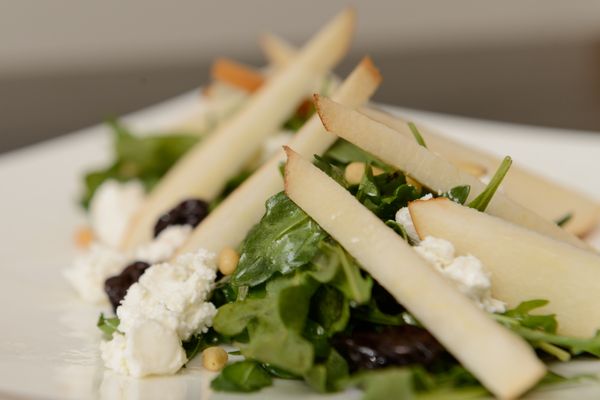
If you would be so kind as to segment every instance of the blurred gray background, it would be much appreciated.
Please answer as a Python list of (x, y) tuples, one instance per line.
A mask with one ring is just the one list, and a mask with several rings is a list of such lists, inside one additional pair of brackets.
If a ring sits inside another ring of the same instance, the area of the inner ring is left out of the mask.
[[(105, 118), (133, 111), (201, 85), (207, 80), (211, 61), (217, 56), (225, 56), (259, 66), (264, 63), (256, 43), (260, 33), (271, 31), (299, 45), (348, 2), (306, 0), (293, 2), (272, 0), (235, 1), (79, 0), (0, 0), (0, 153), (100, 122)], [(375, 99), (382, 102), (468, 116), (523, 123), (600, 131), (600, 0), (522, 0), (487, 1), (481, 0), (398, 0), (370, 0), (351, 3), (358, 10), (359, 26), (351, 53), (338, 70), (344, 74), (363, 54), (370, 54), (381, 68), (385, 81)]]

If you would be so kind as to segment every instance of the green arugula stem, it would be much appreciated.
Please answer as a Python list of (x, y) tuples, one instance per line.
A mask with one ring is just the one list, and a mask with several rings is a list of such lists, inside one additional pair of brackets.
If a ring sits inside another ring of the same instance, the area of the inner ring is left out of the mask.
[(482, 212), (486, 209), (490, 202), (500, 185), (512, 164), (512, 159), (508, 156), (506, 156), (498, 168), (494, 175), (485, 189), (473, 200), (468, 204), (469, 207), (476, 209)]
[(412, 122), (408, 122), (409, 129), (410, 129), (418, 144), (426, 148), (427, 148), (426, 144), (423, 138), (415, 124)]

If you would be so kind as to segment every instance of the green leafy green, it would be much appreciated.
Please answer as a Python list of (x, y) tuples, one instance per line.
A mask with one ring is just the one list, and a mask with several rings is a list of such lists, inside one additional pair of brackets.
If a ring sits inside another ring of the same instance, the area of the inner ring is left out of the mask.
[(327, 234), (315, 222), (298, 207), (282, 192), (271, 197), (266, 204), (266, 213), (261, 220), (249, 233), (241, 247), (241, 254), (239, 264), (231, 280), (232, 284), (236, 286), (248, 285), (255, 286), (267, 280), (276, 272), (287, 274), (311, 261), (319, 249), (317, 245)]
[(302, 336), (310, 305), (310, 299), (319, 284), (306, 273), (297, 272), (273, 279), (267, 283), (265, 297), (261, 298), (248, 297), (244, 300), (224, 305), (218, 311), (213, 323), (214, 329), (219, 333), (226, 336), (235, 336), (247, 329), (248, 335), (248, 343), (239, 343), (240, 352), (246, 357), (250, 358), (279, 367), (293, 374), (302, 375), (312, 366), (314, 353), (311, 343)]
[(460, 204), (464, 204), (469, 196), (470, 190), (470, 185), (465, 185), (463, 186), (457, 186), (442, 194), (441, 197), (445, 197), (455, 202)]
[(180, 157), (190, 149), (198, 140), (197, 136), (181, 134), (152, 135), (140, 137), (132, 133), (116, 120), (112, 120), (108, 122), (114, 133), (114, 148), (115, 158), (111, 165), (105, 168), (89, 172), (85, 177), (85, 191), (81, 200), (82, 205), (87, 208), (98, 187), (107, 180), (112, 179), (119, 181), (126, 181), (134, 179), (139, 179), (149, 191)]
[(330, 392), (334, 392), (340, 390), (344, 381), (349, 378), (349, 369), (346, 361), (338, 352), (333, 349), (331, 349), (327, 358), (323, 363), (315, 364), (304, 376), (305, 381), (312, 387), (319, 392), (323, 393)]
[(344, 170), (338, 166), (328, 162), (325, 158), (315, 155), (314, 165), (320, 169), (333, 179), (344, 188), (348, 188), (349, 184), (346, 180), (344, 176)]
[(327, 285), (322, 285), (317, 291), (312, 299), (311, 312), (317, 323), (321, 325), (330, 336), (345, 329), (350, 317), (350, 305), (348, 299), (337, 288)]
[(600, 331), (594, 336), (590, 338), (578, 338), (563, 336), (556, 333), (558, 324), (553, 314), (545, 315), (533, 315), (529, 312), (548, 304), (548, 300), (531, 300), (520, 304), (519, 306), (502, 314), (494, 314), (493, 316), (497, 321), (510, 329), (528, 341), (535, 347), (552, 355), (564, 361), (568, 359), (570, 355), (578, 355), (583, 353), (587, 353), (600, 357)]
[(486, 209), (500, 185), (506, 174), (510, 168), (512, 160), (509, 156), (505, 157), (487, 186), (479, 195), (468, 204), (469, 207), (476, 209), (482, 212)]
[(420, 191), (412, 185), (407, 184), (405, 176), (400, 171), (390, 172), (385, 172), (376, 176), (373, 175), (371, 166), (367, 166), (364, 173), (355, 195), (358, 201), (359, 201), (381, 219), (384, 221), (389, 220), (393, 220), (398, 209), (405, 207), (408, 203), (421, 197)]
[(572, 213), (568, 213), (566, 214), (560, 218), (555, 222), (557, 225), (562, 227), (563, 226), (572, 219), (573, 215)]
[(346, 165), (352, 162), (362, 162), (376, 165), (381, 168), (384, 165), (371, 155), (353, 144), (343, 139), (338, 139), (329, 149), (325, 154), (323, 158), (331, 162), (334, 162), (341, 165)]
[(417, 143), (423, 147), (427, 148), (426, 144), (423, 138), (415, 124), (412, 122), (408, 122), (409, 129), (410, 129)]
[(392, 326), (407, 325), (411, 325), (420, 326), (420, 325), (411, 314), (405, 311), (402, 311), (397, 314), (388, 314), (382, 311), (375, 300), (371, 299), (368, 304), (353, 309), (352, 316), (353, 319), (379, 325), (388, 325)]
[(208, 332), (204, 333), (198, 333), (194, 335), (186, 341), (183, 342), (182, 345), (186, 353), (187, 358), (189, 363), (194, 357), (208, 347), (213, 346), (221, 342), (222, 342), (222, 338), (211, 328)]
[(455, 364), (437, 372), (431, 373), (418, 366), (401, 368), (393, 367), (377, 370), (359, 372), (345, 382), (346, 386), (358, 386), (364, 390), (363, 398), (368, 400), (393, 398), (398, 399), (404, 399), (453, 400), (489, 398), (489, 394), (467, 370)]
[(270, 374), (257, 362), (250, 360), (246, 360), (230, 364), (225, 367), (221, 372), (211, 383), (211, 388), (217, 391), (240, 392), (253, 392), (272, 385), (272, 379)]
[(391, 220), (384, 221), (386, 225), (391, 228), (397, 233), (406, 241), (410, 243), (410, 240), (407, 232), (403, 225), (399, 224), (395, 220)]
[(98, 320), (96, 325), (104, 334), (107, 338), (111, 339), (114, 333), (118, 332), (118, 328), (120, 321), (118, 317), (106, 318), (103, 313), (101, 313)]
[(333, 244), (323, 241), (320, 245), (320, 251), (311, 263), (310, 273), (312, 277), (322, 283), (328, 283), (343, 293), (346, 298), (357, 304), (362, 304), (367, 302), (370, 298), (373, 282), (370, 276), (363, 277), (360, 271), (360, 267), (352, 257), (337, 243)]
[(402, 368), (388, 368), (380, 370), (367, 371), (356, 374), (347, 382), (347, 385), (355, 385), (359, 387), (364, 391), (362, 400), (368, 400), (395, 399), (402, 400), (413, 399), (415, 392), (413, 379), (413, 375), (410, 369)]

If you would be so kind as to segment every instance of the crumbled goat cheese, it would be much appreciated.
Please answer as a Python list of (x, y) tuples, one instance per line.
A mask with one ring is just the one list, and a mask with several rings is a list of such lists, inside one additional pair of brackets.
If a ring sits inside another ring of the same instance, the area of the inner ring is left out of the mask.
[(471, 255), (461, 256), (455, 257), (455, 250), (453, 244), (446, 240), (434, 237), (428, 236), (414, 248), (418, 254), (435, 267), (440, 273), (451, 281), (458, 290), (470, 298), (477, 306), (486, 311), (492, 313), (500, 313), (506, 311), (506, 304), (503, 302), (492, 297), (491, 288), (491, 277), (479, 259)]
[(207, 302), (216, 274), (215, 255), (205, 250), (200, 250), (194, 253), (185, 254), (177, 258), (174, 263), (164, 263), (154, 265), (147, 269), (138, 282), (131, 286), (117, 311), (120, 321), (119, 330), (126, 334), (139, 320), (152, 319), (175, 331), (182, 340), (187, 340), (193, 333), (206, 331), (211, 324), (216, 311), (214, 304)]
[(107, 298), (104, 289), (104, 282), (110, 277), (120, 274), (127, 265), (134, 261), (142, 261), (152, 264), (168, 260), (185, 241), (191, 233), (192, 227), (188, 225), (177, 225), (167, 227), (160, 235), (151, 242), (140, 246), (134, 253), (134, 257), (120, 253), (119, 251), (101, 243), (93, 243), (87, 253), (77, 259), (72, 267), (64, 271), (64, 275), (84, 300), (96, 303), (105, 302)]
[(77, 258), (71, 268), (64, 270), (64, 275), (81, 297), (88, 302), (99, 303), (106, 301), (106, 295), (104, 291), (104, 283), (107, 278), (119, 274), (128, 262), (128, 259), (121, 253), (103, 244), (97, 243), (93, 243), (87, 253)]
[[(412, 243), (419, 243), (420, 239), (418, 235), (415, 227), (412, 220), (408, 207), (403, 207), (398, 210), (395, 216), (395, 220), (399, 225), (403, 226), (408, 236)], [(420, 198), (420, 200), (428, 200), (433, 198), (432, 194), (428, 194)]]
[(188, 239), (192, 231), (192, 227), (189, 225), (173, 225), (166, 228), (151, 242), (140, 246), (136, 249), (134, 258), (140, 261), (144, 261), (150, 264), (161, 262), (167, 260), (173, 256), (177, 249), (182, 246), (184, 242)]
[[(114, 334), (112, 340), (101, 345), (102, 357), (106, 366), (121, 373), (136, 376), (144, 376), (154, 374), (173, 374), (185, 363), (186, 359), (181, 343), (197, 332), (206, 332), (211, 325), (217, 310), (213, 304), (207, 301), (216, 276), (215, 254), (202, 249), (196, 252), (182, 255), (173, 263), (156, 264), (147, 269), (138, 282), (131, 286), (117, 311), (117, 315), (120, 319), (119, 330), (122, 334)], [(161, 345), (166, 348), (157, 350)]]
[(159, 375), (174, 374), (184, 365), (187, 360), (185, 352), (181, 345), (180, 339), (174, 331), (165, 327), (161, 323), (151, 320), (143, 320), (131, 327), (126, 335), (115, 333), (111, 341), (101, 343), (101, 355), (104, 362), (107, 367), (122, 374), (137, 377), (142, 377), (150, 375)]
[(145, 196), (144, 188), (140, 182), (134, 181), (122, 183), (112, 180), (108, 180), (101, 185), (97, 190), (90, 204), (90, 222), (93, 230), (98, 239), (103, 243), (112, 247), (117, 247), (120, 243), (125, 233), (125, 231), (133, 215), (139, 208)]

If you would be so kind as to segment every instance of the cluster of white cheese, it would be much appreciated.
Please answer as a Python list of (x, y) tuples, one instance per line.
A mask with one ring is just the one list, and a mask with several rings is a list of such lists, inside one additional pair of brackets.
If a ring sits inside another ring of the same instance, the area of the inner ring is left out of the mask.
[[(414, 248), (420, 256), (434, 266), (436, 270), (453, 283), (456, 288), (468, 297), (480, 308), (490, 313), (503, 313), (506, 309), (506, 304), (492, 297), (492, 285), (491, 276), (479, 259), (471, 255), (456, 256), (454, 246), (450, 241), (430, 236), (426, 237), (421, 242), (407, 207), (403, 207), (396, 213), (396, 222), (404, 227), (411, 242), (415, 244)], [(421, 200), (431, 199), (432, 195), (426, 195)]]
[(107, 302), (107, 297), (104, 291), (104, 283), (109, 277), (117, 275), (130, 263), (136, 261), (142, 261), (152, 264), (168, 260), (183, 244), (191, 234), (192, 228), (187, 225), (176, 225), (167, 227), (152, 241), (142, 245), (129, 254), (122, 253), (117, 249), (123, 237), (127, 225), (143, 201), (144, 195), (143, 188), (139, 182), (135, 181), (124, 183), (119, 183), (115, 181), (107, 181), (99, 187), (90, 205), (90, 221), (94, 234), (97, 239), (84, 254), (77, 258), (72, 266), (64, 271), (64, 275), (81, 297), (86, 301), (99, 304)]
[(178, 371), (187, 360), (181, 343), (191, 337), (194, 333), (205, 332), (212, 324), (217, 309), (208, 300), (216, 275), (215, 255), (204, 250), (200, 250), (195, 253), (184, 254), (171, 263), (156, 264), (147, 269), (138, 282), (131, 286), (116, 313), (120, 320), (119, 331), (114, 334), (112, 340), (101, 344), (102, 359), (107, 367), (123, 374), (139, 377), (150, 375), (172, 374)]

